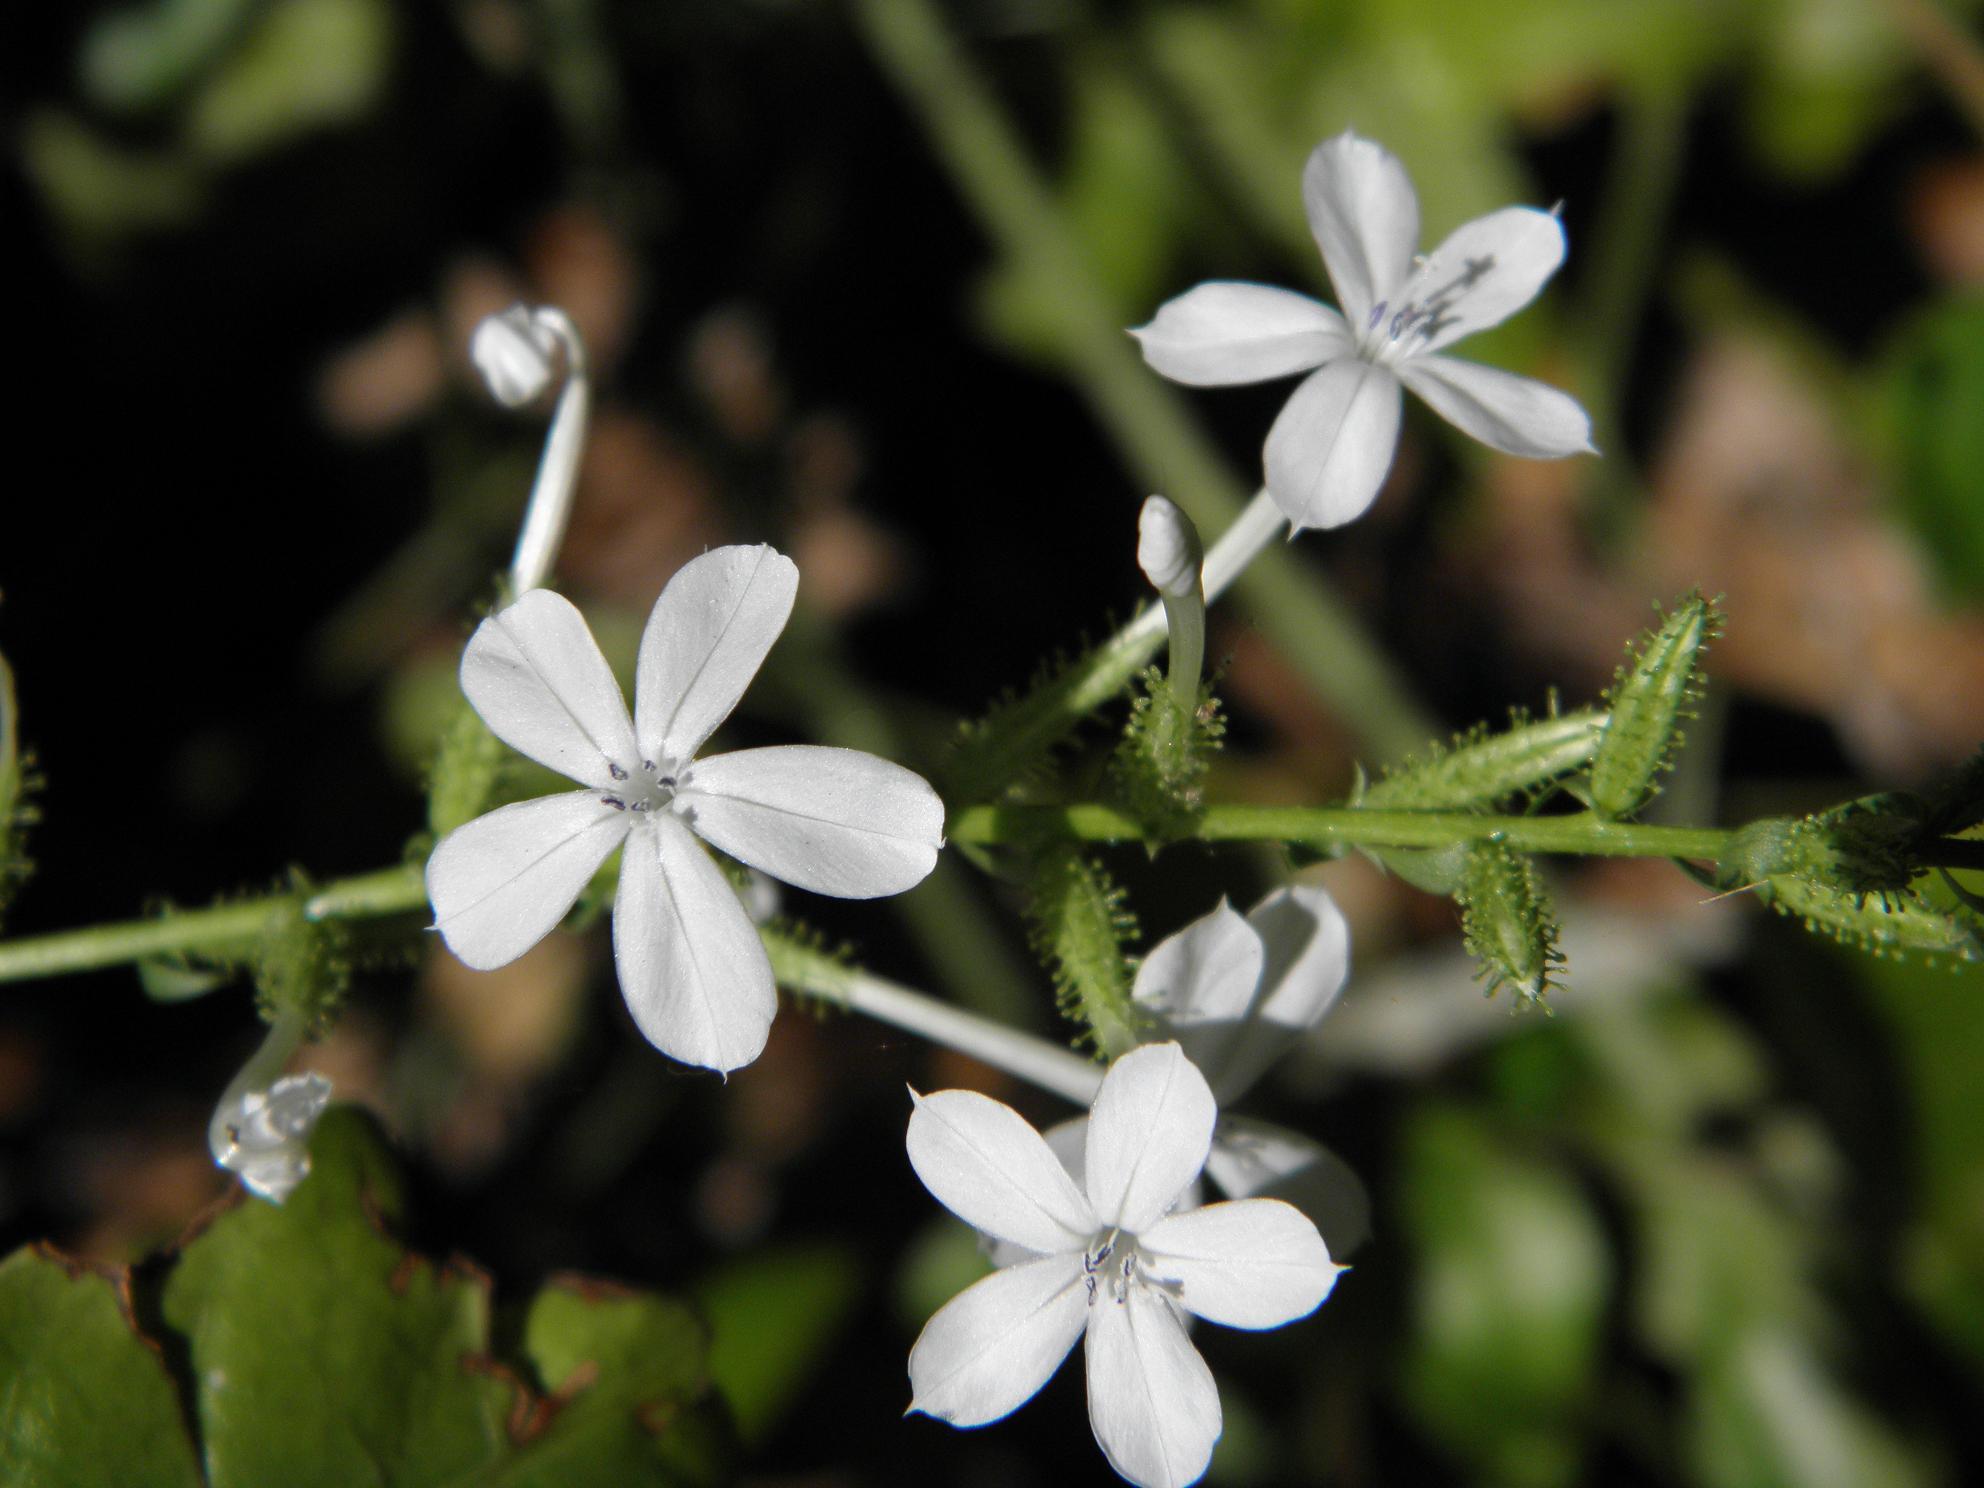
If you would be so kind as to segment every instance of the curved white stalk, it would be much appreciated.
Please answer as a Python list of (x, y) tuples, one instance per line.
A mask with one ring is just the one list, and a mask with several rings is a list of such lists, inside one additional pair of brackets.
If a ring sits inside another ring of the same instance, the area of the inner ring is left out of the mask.
[(1105, 1072), (1102, 1067), (1057, 1044), (960, 1009), (924, 993), (806, 951), (794, 944), (769, 942), (781, 983), (794, 991), (840, 1005), (962, 1053), (1085, 1108), (1092, 1103)]
[(589, 414), (590, 396), (588, 364), (583, 342), (570, 318), (556, 307), (517, 305), (480, 323), (471, 344), (471, 356), (496, 400), (514, 408), (541, 396), (562, 359), (564, 382), (546, 439), (511, 566), (510, 585), (513, 598), (542, 585), (550, 573), (568, 523)]
[(330, 1097), (331, 1083), (318, 1073), (284, 1078), (280, 1073), (301, 1043), (307, 1030), (307, 1018), (294, 1008), (281, 1011), (263, 1042), (226, 1088), (209, 1123), (209, 1152), (218, 1166), (236, 1173), (251, 1192), (280, 1205), (308, 1173), (310, 1136)]

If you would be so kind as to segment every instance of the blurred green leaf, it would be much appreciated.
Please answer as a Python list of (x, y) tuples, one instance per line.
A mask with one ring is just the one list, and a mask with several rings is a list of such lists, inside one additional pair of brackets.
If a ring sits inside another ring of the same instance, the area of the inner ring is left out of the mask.
[(1814, 178), (1837, 172), (1853, 159), (1874, 129), (1886, 120), (1901, 101), (1899, 87), (1907, 62), (1896, 29), (1882, 7), (1855, 0), (1779, 0), (1759, 8), (1759, 39), (1746, 119), (1756, 148), (1774, 169), (1792, 177)]
[[(1068, 229), (1080, 245), (1099, 286), (1128, 318), (1159, 300), (1172, 244), (1190, 209), (1189, 175), (1173, 151), (1145, 96), (1106, 60), (1096, 56), (1071, 70), (1077, 80), (1069, 158), (1059, 190)], [(1006, 264), (984, 285), (983, 311), (999, 336), (1039, 357), (1050, 359), (1061, 353), (1063, 313), (1051, 286), (1040, 284), (1017, 265)]]
[(366, 113), (385, 82), (392, 49), (393, 13), (383, 0), (286, 0), (263, 11), (251, 32), (192, 100), (186, 121), (186, 139), (204, 158), (229, 162), (260, 154), (314, 129), (345, 123)]
[(846, 1321), (862, 1286), (861, 1270), (851, 1250), (832, 1244), (764, 1250), (712, 1273), (694, 1289), (711, 1327), (709, 1375), (730, 1407), (745, 1442), (763, 1441), (803, 1384), (815, 1374)]
[(1880, 397), (1899, 510), (1914, 531), (1944, 593), (1955, 602), (1984, 599), (1984, 416), (1984, 297), (1972, 292), (1946, 300), (1913, 318), (1891, 347), (1881, 374)]
[(21, 133), (21, 155), (25, 168), (54, 217), (83, 247), (95, 248), (134, 233), (178, 225), (192, 219), (204, 201), (205, 183), (194, 164), (173, 153), (131, 151), (113, 144), (67, 115), (45, 110), (30, 117)]
[(1418, 1262), (1414, 1330), (1404, 1358), (1404, 1395), (1424, 1429), (1489, 1483), (1540, 1487), (1574, 1480), (1580, 1468), (1587, 1410), (1595, 1389), (1598, 1346), (1612, 1280), (1611, 1260), (1600, 1225), (1579, 1188), (1559, 1172), (1510, 1148), (1479, 1118), (1451, 1106), (1423, 1110), (1407, 1125), (1403, 1166), (1404, 1219)]
[(38, 1247), (24, 1247), (0, 1264), (0, 1458), (10, 1488), (198, 1488), (202, 1481), (170, 1377), (158, 1348), (139, 1333), (131, 1317), (127, 1276), (98, 1273)]
[(909, 1245), (895, 1279), (894, 1300), (897, 1315), (905, 1327), (916, 1331), (951, 1298), (988, 1274), (992, 1266), (973, 1228), (947, 1214), (933, 1217)]
[(1872, 1414), (1837, 1387), (1795, 1335), (1761, 1326), (1732, 1340), (1700, 1378), (1691, 1410), (1690, 1445), (1701, 1484), (1713, 1488), (1900, 1488), (1936, 1479)]
[(96, 20), (84, 40), (78, 62), (83, 90), (93, 102), (106, 109), (131, 112), (156, 107), (188, 89), (238, 35), (254, 10), (268, 8), (265, 0), (157, 0), (154, 4), (119, 11)]
[(1984, 1105), (1977, 1098), (1978, 1072), (1984, 1065), (1984, 979), (1969, 969), (1958, 975), (1925, 964), (1888, 960), (1867, 960), (1863, 971), (1891, 1032), (1911, 1096), (1910, 1149), (1896, 1156), (1912, 1175), (1916, 1201), (1904, 1247), (1902, 1286), (1943, 1333), (1966, 1349), (1973, 1364), (1984, 1371)]

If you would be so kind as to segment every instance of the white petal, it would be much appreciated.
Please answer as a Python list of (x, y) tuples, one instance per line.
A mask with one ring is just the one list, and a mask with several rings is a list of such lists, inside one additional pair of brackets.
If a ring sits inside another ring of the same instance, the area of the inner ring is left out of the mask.
[(930, 1319), (910, 1352), (908, 1367), (913, 1396), (912, 1408), (961, 1427), (980, 1426), (1006, 1415), (1032, 1397), (1053, 1374), (1082, 1331), (1088, 1311), (1086, 1280), (1078, 1253), (1043, 1257), (991, 1273), (957, 1296)]
[[(1087, 1208), (1084, 1185), (1084, 1162), (1088, 1119), (1084, 1116), (1063, 1121), (1048, 1128), (1040, 1135), (1080, 1191), (1084, 1193), (1083, 1206)], [(1040, 1252), (981, 1232), (981, 1249), (993, 1266), (1004, 1267), (1033, 1258)]]
[(1118, 1226), (1136, 1235), (1163, 1217), (1199, 1174), (1208, 1153), (1218, 1110), (1204, 1078), (1175, 1042), (1142, 1047), (1119, 1058), (1105, 1077), (1091, 1110), (1085, 1153), (1087, 1191), (1096, 1216), (1104, 1227)]
[(905, 1142), (911, 1165), (934, 1197), (977, 1230), (1040, 1254), (1081, 1252), (1097, 1230), (1097, 1221), (1084, 1194), (1038, 1132), (1010, 1107), (979, 1093), (949, 1089), (916, 1099)]
[(1165, 1032), (1176, 1037), (1188, 1057), (1206, 1077), (1217, 1097), (1226, 1086), (1225, 1074), (1261, 986), (1264, 955), (1261, 937), (1224, 899), (1213, 911), (1157, 944), (1139, 968), (1132, 993), (1137, 1001), (1160, 1017)]
[(1142, 1488), (1184, 1488), (1204, 1474), (1223, 1425), (1214, 1377), (1188, 1338), (1183, 1323), (1162, 1295), (1133, 1283), (1120, 1302), (1103, 1295), (1090, 1307), (1086, 1351), (1089, 1415), (1095, 1437), (1116, 1473)]
[(902, 892), (920, 882), (932, 869), (943, 841), (944, 803), (920, 775), (869, 753), (821, 746), (783, 746), (734, 752), (695, 762), (682, 776), (675, 803), (686, 810), (694, 831), (730, 855), (778, 879), (804, 889), (845, 898), (869, 898)]
[(579, 790), (512, 804), (472, 820), (442, 839), (428, 859), (425, 882), (439, 931), (451, 950), (468, 966), (485, 971), (505, 965), (543, 938), (565, 915), (589, 880), (629, 831), (629, 813), (612, 808), (595, 792)]
[(1399, 382), (1389, 371), (1354, 357), (1329, 363), (1298, 386), (1271, 429), (1265, 451), (1267, 485), (1274, 500), (1295, 527), (1335, 527), (1359, 517), (1375, 499), (1393, 460), (1400, 420)]
[(1590, 442), (1590, 419), (1575, 398), (1548, 384), (1462, 359), (1432, 356), (1406, 358), (1397, 368), (1401, 380), (1455, 427), (1496, 449), (1525, 458), (1550, 459), (1595, 452)]
[(1326, 891), (1317, 886), (1296, 885), (1272, 893), (1248, 913), (1247, 923), (1260, 937), (1265, 950), (1259, 997), (1226, 1053), (1217, 1075), (1207, 1070), (1217, 1101), (1226, 1106), (1244, 1093), (1296, 1038), (1319, 1022), (1336, 1001), (1347, 977), (1349, 958), (1349, 926)]
[(727, 1072), (751, 1063), (763, 1049), (777, 1006), (770, 960), (732, 885), (686, 827), (663, 812), (630, 833), (613, 912), (613, 936), (618, 979), (629, 1008), (644, 1036), (662, 1052), (682, 1062)]
[(1204, 1173), (1229, 1199), (1276, 1198), (1294, 1206), (1315, 1222), (1333, 1256), (1348, 1256), (1370, 1236), (1370, 1198), (1360, 1178), (1341, 1158), (1306, 1136), (1272, 1124), (1243, 1117), (1223, 1116), (1218, 1124)]
[(1353, 334), (1362, 334), (1375, 304), (1391, 299), (1410, 271), (1419, 236), (1418, 204), (1409, 178), (1397, 158), (1377, 144), (1348, 132), (1320, 144), (1306, 161), (1302, 189), (1310, 226)]
[(613, 784), (612, 768), (635, 764), (633, 735), (623, 697), (581, 613), (555, 592), (536, 588), (484, 621), (471, 637), (461, 662), (460, 681), (464, 695), (496, 736), (525, 755), (574, 780), (604, 788)]
[(1209, 1321), (1239, 1328), (1260, 1329), (1280, 1326), (1310, 1313), (1329, 1295), (1339, 1271), (1314, 1223), (1294, 1207), (1274, 1199), (1250, 1199), (1210, 1205), (1167, 1218), (1139, 1239), (1149, 1276), (1177, 1287), (1173, 1294), (1184, 1308)]
[(1320, 302), (1289, 290), (1247, 282), (1215, 281), (1202, 284), (1162, 305), (1150, 324), (1133, 330), (1148, 364), (1163, 376), (1188, 385), (1209, 386), (1257, 382), (1308, 370), (1352, 351), (1351, 338), (1342, 316)]
[(1529, 303), (1561, 263), (1566, 252), (1562, 224), (1554, 214), (1524, 207), (1509, 207), (1463, 224), (1421, 262), (1392, 298), (1391, 314), (1407, 316), (1411, 322), (1397, 321), (1399, 337), (1410, 354), (1430, 353), (1501, 321)]
[(719, 547), (684, 564), (668, 582), (650, 614), (641, 642), (635, 686), (635, 727), (643, 757), (666, 770), (683, 767), (735, 707), (784, 627), (796, 596), (798, 572), (791, 560), (766, 545)]

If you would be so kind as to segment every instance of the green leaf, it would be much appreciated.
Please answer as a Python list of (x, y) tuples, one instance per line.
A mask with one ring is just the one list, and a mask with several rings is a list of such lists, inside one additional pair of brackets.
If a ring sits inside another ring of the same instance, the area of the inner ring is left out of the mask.
[(138, 1332), (131, 1315), (127, 1275), (98, 1273), (38, 1246), (21, 1248), (0, 1265), (0, 1458), (10, 1488), (199, 1488), (201, 1479), (172, 1382), (158, 1348)]
[(710, 1482), (720, 1475), (726, 1439), (708, 1404), (703, 1331), (678, 1303), (577, 1281), (554, 1282), (530, 1305), (522, 1331), (529, 1373), (491, 1354), (489, 1281), (466, 1262), (437, 1266), (404, 1248), (387, 1230), (404, 1208), (401, 1184), (375, 1125), (352, 1108), (335, 1108), (320, 1123), (312, 1145), (313, 1173), (282, 1206), (247, 1199), (217, 1217), (184, 1251), (164, 1286), (164, 1320), (184, 1336), (210, 1488), (378, 1485), (405, 1488), (611, 1483), (616, 1488)]
[(531, 1424), (548, 1418), (549, 1428), (526, 1439), (516, 1452), (516, 1466), (500, 1476), (507, 1488), (563, 1488), (577, 1482), (621, 1485), (710, 1483), (723, 1479), (728, 1439), (711, 1415), (686, 1409), (707, 1394), (705, 1325), (682, 1303), (574, 1277), (550, 1281), (532, 1302), (524, 1325), (524, 1349), (551, 1395)]
[(365, 1118), (347, 1107), (326, 1115), (313, 1142), (314, 1172), (282, 1206), (248, 1200), (220, 1217), (184, 1251), (165, 1288), (164, 1316), (187, 1340), (212, 1488), (262, 1488), (265, 1484), (421, 1484), (448, 1482), (489, 1464), (498, 1456), (518, 1386), (488, 1365), (489, 1291), (486, 1277), (455, 1266), (438, 1268), (403, 1249), (381, 1226), (402, 1209), (402, 1196), (382, 1146)]

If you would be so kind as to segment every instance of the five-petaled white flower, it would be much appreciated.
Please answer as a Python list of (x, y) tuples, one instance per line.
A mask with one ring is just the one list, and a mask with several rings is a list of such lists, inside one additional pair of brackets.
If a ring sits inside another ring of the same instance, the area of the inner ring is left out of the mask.
[(980, 1426), (1006, 1415), (1035, 1394), (1085, 1333), (1090, 1421), (1097, 1440), (1115, 1471), (1145, 1488), (1181, 1488), (1203, 1475), (1223, 1423), (1213, 1377), (1187, 1335), (1184, 1313), (1247, 1330), (1276, 1327), (1309, 1314), (1326, 1298), (1339, 1272), (1313, 1222), (1286, 1203), (1258, 1197), (1172, 1213), (1205, 1164), (1218, 1115), (1212, 1091), (1177, 1043), (1141, 1047), (1118, 1060), (1104, 1079), (1091, 1110), (1079, 1183), (1032, 1127), (1012, 1109), (983, 1095), (955, 1089), (917, 1098), (906, 1138), (910, 1162), (935, 1197), (974, 1227), (1034, 1254), (975, 1283), (932, 1317), (909, 1354), (912, 1408), (962, 1427)]
[[(1224, 1114), (1294, 1042), (1318, 1023), (1337, 1002), (1349, 970), (1349, 926), (1326, 889), (1300, 884), (1274, 890), (1243, 917), (1223, 900), (1213, 911), (1160, 942), (1141, 963), (1132, 996), (1153, 1018), (1149, 1042), (1175, 1040), (1207, 1079), (1221, 1110), (1203, 1174), (1231, 1200), (1265, 1196), (1288, 1200), (1318, 1224), (1336, 1255), (1347, 1255), (1369, 1235), (1369, 1200), (1358, 1177), (1342, 1159), (1307, 1136), (1270, 1122)], [(1072, 1174), (1081, 1175), (1088, 1119), (1078, 1117), (1047, 1129), (1044, 1139)], [(998, 1243), (989, 1249), (994, 1264), (1005, 1265), (1025, 1256), (1018, 1248)]]
[(210, 1122), (209, 1147), (217, 1164), (236, 1173), (245, 1187), (258, 1196), (281, 1205), (310, 1172), (310, 1138), (329, 1101), (332, 1083), (322, 1075), (311, 1073), (277, 1079), (267, 1088), (230, 1088)]
[(1374, 142), (1347, 132), (1318, 145), (1304, 168), (1303, 191), (1308, 219), (1341, 305), (1341, 313), (1302, 294), (1258, 284), (1226, 281), (1204, 283), (1163, 305), (1151, 323), (1135, 331), (1148, 364), (1169, 379), (1200, 386), (1247, 383), (1307, 372), (1272, 427), (1265, 448), (1266, 486), (1294, 527), (1334, 527), (1357, 518), (1374, 500), (1393, 459), (1401, 413), (1401, 382), (1462, 431), (1502, 451), (1531, 458), (1558, 458), (1591, 451), (1589, 419), (1574, 398), (1537, 381), (1436, 353), (1467, 335), (1499, 323), (1531, 300), (1563, 260), (1565, 239), (1556, 214), (1522, 207), (1503, 208), (1459, 227), (1432, 254), (1416, 258), (1420, 214), (1414, 190), (1399, 160)]
[(678, 1060), (727, 1072), (749, 1063), (762, 1050), (777, 1006), (770, 961), (737, 893), (697, 838), (762, 872), (803, 889), (851, 899), (904, 892), (930, 873), (942, 842), (943, 803), (920, 775), (867, 753), (819, 746), (760, 747), (697, 760), (696, 753), (734, 707), (786, 623), (797, 591), (797, 567), (769, 546), (730, 546), (685, 563), (658, 598), (640, 641), (633, 718), (579, 610), (554, 592), (534, 590), (482, 623), (467, 646), (460, 669), (463, 693), (499, 739), (585, 788), (502, 807), (448, 834), (429, 857), (426, 883), (440, 933), (457, 956), (477, 970), (504, 966), (552, 930), (614, 848), (626, 844), (612, 918), (618, 979), (635, 1021), (652, 1044)]

